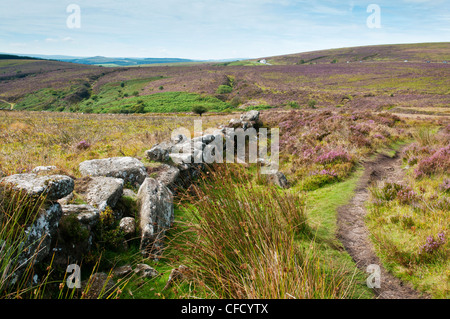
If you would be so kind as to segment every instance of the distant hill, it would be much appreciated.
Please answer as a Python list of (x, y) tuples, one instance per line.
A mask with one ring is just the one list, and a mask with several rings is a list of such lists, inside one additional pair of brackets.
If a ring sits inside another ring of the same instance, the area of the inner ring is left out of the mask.
[(450, 62), (450, 41), (443, 43), (430, 43), (410, 44), (382, 45), (357, 47), (334, 49), (314, 51), (301, 53), (269, 57), (263, 57), (259, 59), (254, 59), (251, 61), (260, 61), (264, 59), (269, 63), (273, 65), (311, 64), (330, 63), (363, 62), (400, 62), (404, 61), (413, 62), (437, 62), (441, 63), (445, 61)]
[(174, 63), (199, 62), (194, 60), (177, 58), (112, 58), (100, 56), (94, 56), (96, 57), (81, 58), (77, 58), (73, 59), (71, 58), (57, 59), (61, 61), (82, 64), (92, 65), (113, 66), (125, 66), (142, 65), (151, 64)]
[(39, 59), (54, 60), (79, 64), (103, 66), (131, 66), (155, 64), (180, 63), (202, 62), (204, 61), (196, 60), (177, 58), (144, 58), (108, 57), (99, 56), (91, 57), (63, 56), (65, 55), (48, 55), (28, 54), (25, 56), (18, 54), (0, 54), (0, 57), (5, 56), (0, 59)]
[(26, 56), (22, 56), (7, 54), (0, 54), (0, 60), (38, 60), (38, 58), (30, 57)]

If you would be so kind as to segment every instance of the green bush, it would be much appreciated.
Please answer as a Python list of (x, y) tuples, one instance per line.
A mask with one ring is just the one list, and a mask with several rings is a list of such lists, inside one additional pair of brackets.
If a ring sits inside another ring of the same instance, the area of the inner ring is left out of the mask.
[(236, 108), (234, 107), (238, 107), (241, 103), (241, 100), (239, 96), (235, 96), (235, 98), (234, 96), (230, 102), (231, 107)]
[(224, 94), (231, 93), (232, 91), (232, 87), (228, 85), (220, 85), (217, 90), (216, 93), (219, 94)]
[(309, 101), (308, 102), (308, 106), (311, 108), (316, 108), (317, 102), (316, 100), (311, 100)]
[(324, 186), (328, 184), (335, 183), (333, 182), (337, 181), (337, 177), (330, 175), (325, 174), (323, 174), (318, 175), (314, 175), (306, 177), (303, 181), (302, 189), (305, 190), (310, 191), (315, 190)]
[(291, 108), (298, 108), (300, 107), (298, 103), (295, 101), (291, 101), (287, 103)]

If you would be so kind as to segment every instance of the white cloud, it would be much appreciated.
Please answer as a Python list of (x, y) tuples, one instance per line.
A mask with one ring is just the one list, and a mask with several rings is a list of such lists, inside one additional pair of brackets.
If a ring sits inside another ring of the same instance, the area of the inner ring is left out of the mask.
[(64, 37), (62, 38), (47, 38), (46, 37), (45, 42), (50, 43), (67, 42), (72, 42), (75, 40), (71, 37)]

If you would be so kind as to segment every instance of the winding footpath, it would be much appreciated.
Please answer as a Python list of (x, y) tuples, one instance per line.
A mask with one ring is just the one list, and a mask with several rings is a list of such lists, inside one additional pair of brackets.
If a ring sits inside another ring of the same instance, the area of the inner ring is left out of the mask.
[(365, 224), (364, 219), (367, 213), (365, 207), (365, 203), (369, 198), (368, 186), (373, 182), (383, 180), (389, 182), (401, 183), (403, 180), (403, 172), (401, 166), (401, 159), (397, 154), (393, 157), (380, 154), (373, 160), (369, 161), (364, 164), (364, 173), (358, 184), (353, 197), (347, 205), (343, 206), (338, 209), (338, 237), (359, 268), (366, 273), (367, 266), (374, 264), (380, 266), (380, 288), (373, 288), (378, 299), (417, 299), (430, 298), (429, 296), (416, 291), (408, 284), (395, 277), (384, 268), (379, 258), (375, 253), (373, 245), (369, 237), (369, 232)]
[(2, 99), (0, 99), (0, 101), (10, 105), (10, 110), (13, 110), (14, 108), (15, 103), (12, 103)]

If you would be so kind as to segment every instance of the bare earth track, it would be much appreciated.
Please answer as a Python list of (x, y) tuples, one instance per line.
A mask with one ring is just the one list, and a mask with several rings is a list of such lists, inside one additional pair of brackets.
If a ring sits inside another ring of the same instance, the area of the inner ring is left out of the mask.
[(369, 232), (365, 224), (364, 219), (366, 214), (365, 203), (369, 197), (368, 187), (372, 182), (380, 180), (401, 183), (403, 178), (403, 174), (401, 166), (401, 158), (396, 154), (393, 158), (383, 154), (379, 154), (375, 159), (364, 164), (364, 173), (358, 184), (353, 197), (347, 205), (343, 206), (338, 209), (338, 237), (359, 268), (366, 271), (368, 265), (375, 264), (380, 266), (381, 274), (381, 283), (380, 288), (373, 288), (378, 299), (427, 299), (431, 297), (417, 291), (388, 272), (382, 265), (381, 261), (376, 255), (372, 244), (369, 238)]

